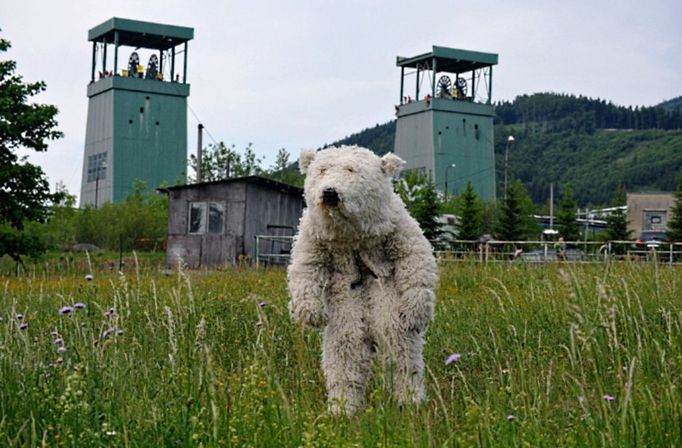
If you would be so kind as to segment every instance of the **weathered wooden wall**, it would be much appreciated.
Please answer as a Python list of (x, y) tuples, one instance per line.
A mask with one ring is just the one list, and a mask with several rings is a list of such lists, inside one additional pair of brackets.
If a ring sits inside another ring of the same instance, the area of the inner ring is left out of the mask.
[[(279, 189), (266, 181), (256, 180), (252, 177), (248, 178), (169, 188), (169, 214), (168, 237), (166, 263), (171, 267), (181, 262), (191, 268), (218, 266), (237, 263), (240, 255), (246, 255), (250, 261), (254, 259), (254, 235), (293, 235), (297, 228), (303, 207), (303, 197), (297, 189)], [(223, 203), (225, 208), (224, 226), (223, 233), (188, 234), (189, 204), (197, 201)], [(268, 251), (272, 250), (278, 253), (288, 250), (289, 244), (274, 243), (267, 246)], [(286, 229), (274, 229), (268, 226), (290, 226), (292, 230)]]
[[(298, 226), (304, 205), (303, 196), (272, 189), (260, 184), (251, 183), (247, 185), (246, 193), (247, 201), (244, 231), (246, 254), (252, 261), (255, 255), (254, 248), (254, 236), (261, 235), (293, 236)], [(288, 251), (290, 244), (274, 243), (268, 243), (264, 249), (271, 253), (278, 253)], [(292, 230), (281, 228), (273, 228), (273, 226), (289, 226)]]

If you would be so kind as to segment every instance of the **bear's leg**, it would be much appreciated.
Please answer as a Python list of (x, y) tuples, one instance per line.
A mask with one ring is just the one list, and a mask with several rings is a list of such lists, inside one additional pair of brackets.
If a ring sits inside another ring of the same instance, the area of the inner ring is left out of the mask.
[(364, 406), (366, 388), (371, 372), (371, 362), (372, 352), (365, 321), (358, 309), (347, 309), (334, 311), (325, 330), (323, 341), (323, 353), (322, 366), (326, 379), (329, 411), (334, 414), (342, 414), (351, 415)]
[(426, 399), (424, 388), (424, 373), (423, 350), (424, 341), (421, 335), (415, 331), (409, 331), (395, 336), (396, 346), (393, 353), (394, 361), (394, 372), (393, 393), (396, 400), (399, 404), (416, 403), (420, 403)]
[(398, 404), (419, 403), (425, 400), (424, 384), (423, 339), (418, 332), (400, 330), (396, 327), (384, 329), (379, 348), (387, 382)]

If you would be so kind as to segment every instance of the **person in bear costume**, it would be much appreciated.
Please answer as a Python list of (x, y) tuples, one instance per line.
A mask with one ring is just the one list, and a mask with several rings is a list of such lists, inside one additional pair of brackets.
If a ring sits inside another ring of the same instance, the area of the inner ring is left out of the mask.
[(299, 161), (300, 170), (306, 175), (304, 190), (306, 205), (293, 246), (288, 273), (288, 286), (291, 297), (289, 308), (293, 318), (307, 327), (323, 328), (322, 367), (325, 375), (330, 413), (351, 415), (364, 406), (366, 387), (371, 376), (372, 360), (376, 354), (385, 369), (393, 395), (400, 404), (422, 402), (425, 398), (424, 387), (423, 336), (434, 314), (437, 268), (431, 245), (392, 188), (391, 178), (399, 173), (404, 163), (398, 156), (389, 153), (381, 158), (365, 148), (346, 146), (318, 151), (302, 151)]

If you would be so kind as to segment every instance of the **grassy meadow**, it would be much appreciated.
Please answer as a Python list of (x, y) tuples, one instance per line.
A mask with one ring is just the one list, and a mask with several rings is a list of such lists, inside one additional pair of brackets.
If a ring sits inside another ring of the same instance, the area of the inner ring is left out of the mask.
[[(317, 333), (297, 327), (288, 317), (285, 271), (245, 269), (165, 273), (128, 263), (125, 274), (95, 268), (91, 282), (77, 268), (59, 274), (36, 268), (23, 277), (1, 277), (0, 304), (0, 446), (136, 447), (235, 446), (265, 447), (524, 446), (682, 446), (682, 269), (647, 264), (549, 265), (457, 263), (441, 265), (436, 319), (428, 331), (426, 350), (428, 402), (417, 408), (401, 408), (392, 402), (378, 370), (369, 389), (367, 409), (352, 419), (333, 417), (326, 413), (324, 381), (319, 365), (320, 339)], [(446, 366), (446, 359), (457, 352), (460, 358)]]

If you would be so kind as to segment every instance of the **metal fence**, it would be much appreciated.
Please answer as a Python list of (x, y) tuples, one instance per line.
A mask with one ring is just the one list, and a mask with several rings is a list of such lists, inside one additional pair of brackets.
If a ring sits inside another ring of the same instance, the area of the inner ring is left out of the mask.
[[(568, 241), (563, 252), (556, 241), (472, 241), (458, 240), (444, 241), (432, 241), (437, 258), (443, 262), (478, 261), (483, 263), (508, 262), (544, 263), (549, 262), (596, 263), (618, 260), (627, 260), (637, 262), (655, 262), (669, 264), (682, 264), (682, 243), (666, 243), (642, 245), (634, 241)], [(255, 251), (254, 258), (256, 266), (271, 265), (282, 265), (288, 263), (293, 237), (285, 236), (257, 235), (255, 239)]]
[(290, 253), (293, 240), (293, 236), (256, 235), (254, 247), (254, 259), (256, 267), (272, 265), (286, 265), (290, 257)]
[(667, 243), (644, 245), (638, 244), (634, 241), (567, 241), (565, 251), (555, 241), (467, 241), (455, 240), (446, 242), (440, 241), (433, 242), (437, 257), (442, 261), (453, 261), (476, 260), (482, 262), (527, 262), (531, 263), (560, 262), (593, 263), (618, 260), (625, 260), (647, 262), (655, 262), (673, 264), (682, 264), (682, 243)]

